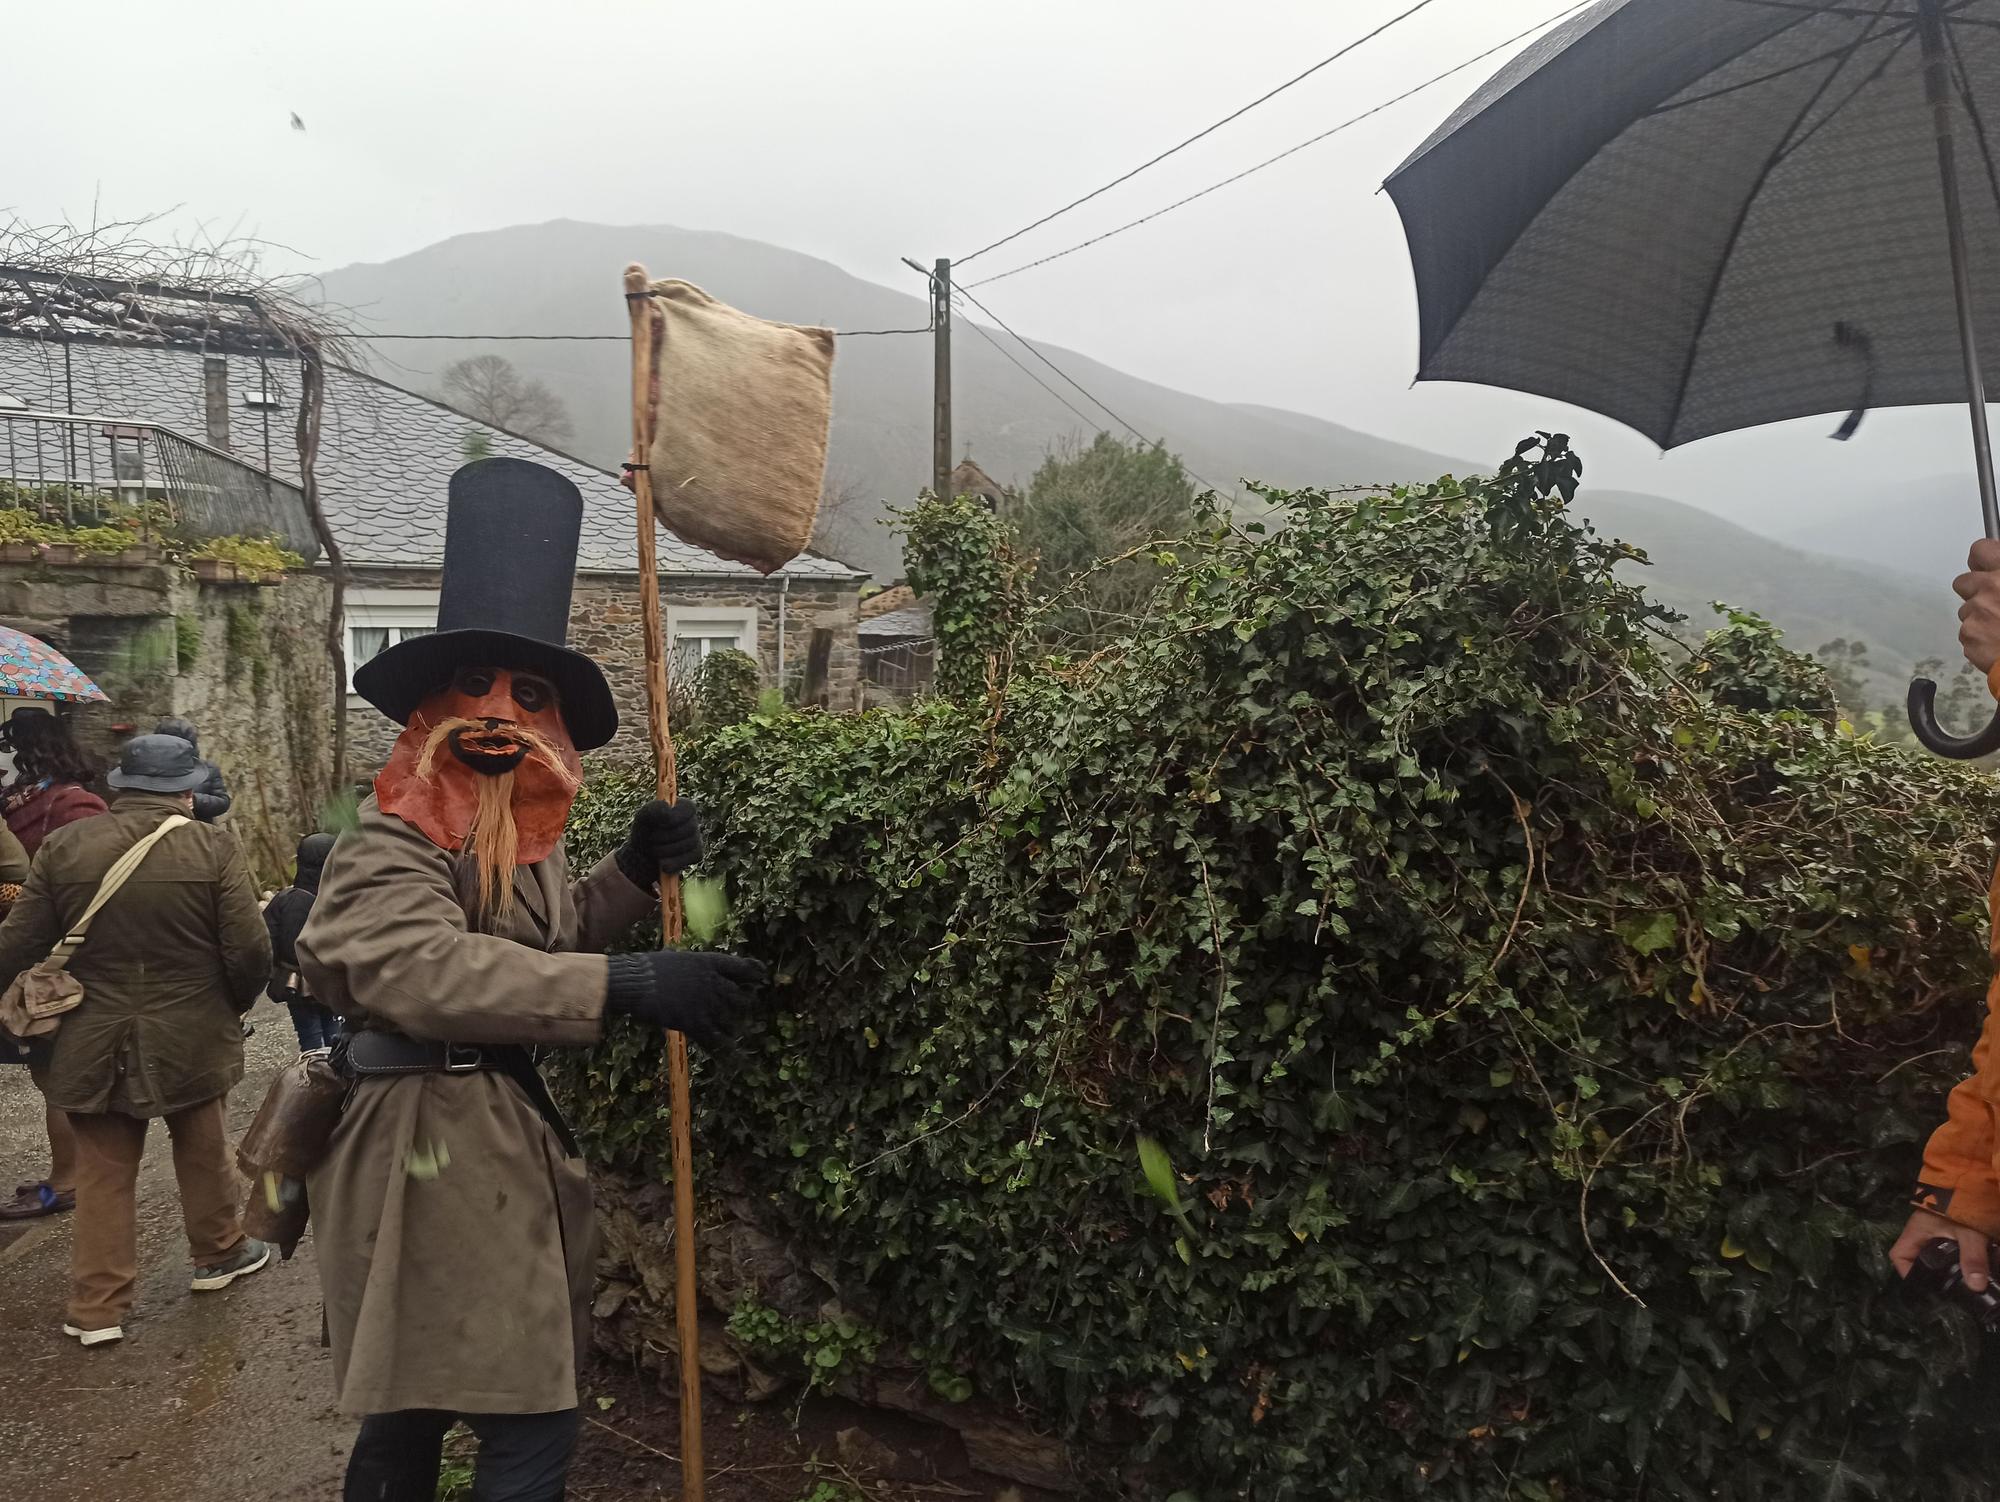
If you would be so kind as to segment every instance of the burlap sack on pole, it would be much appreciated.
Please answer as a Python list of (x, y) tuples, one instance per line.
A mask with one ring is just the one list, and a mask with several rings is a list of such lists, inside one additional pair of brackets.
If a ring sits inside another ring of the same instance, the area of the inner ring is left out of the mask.
[(650, 470), (659, 519), (677, 536), (769, 575), (803, 551), (810, 540), (822, 491), (831, 411), (832, 330), (766, 322), (720, 302), (685, 280), (662, 280), (651, 287), (665, 326), (656, 361)]

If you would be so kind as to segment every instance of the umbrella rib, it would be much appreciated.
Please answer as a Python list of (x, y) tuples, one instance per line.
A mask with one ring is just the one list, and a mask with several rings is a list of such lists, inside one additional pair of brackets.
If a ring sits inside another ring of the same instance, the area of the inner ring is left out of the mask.
[[(1807, 0), (1734, 0), (1734, 3), (1786, 11), (1803, 13), (1804, 20), (1819, 16), (1841, 16), (1856, 19), (1879, 20), (1889, 13), (1887, 0), (1880, 9), (1872, 11), (1862, 8), (1837, 5), (1814, 4)], [(1896, 11), (1894, 15), (1915, 18), (1915, 11)]]
[(1993, 197), (1996, 209), (2000, 209), (2000, 173), (1996, 173), (1996, 163), (1987, 132), (1970, 84), (1970, 79), (1954, 33), (1946, 27), (1946, 41), (1951, 53), (1959, 95), (1985, 167), (1989, 190)]
[[(1792, 74), (1841, 57), (1849, 52), (1853, 44), (1843, 44), (1793, 64), (1692, 97), (1675, 99), (1647, 111), (1643, 118), (1655, 118), (1680, 109), (1703, 103), (1783, 78)], [(1898, 32), (1882, 32), (1868, 40), (1887, 42), (1898, 36), (1906, 38), (1914, 32), (1913, 25)], [(1766, 38), (1766, 42), (1785, 35), (1785, 31), (1779, 31)], [(1803, 24), (1803, 19), (1791, 25)]]
[(1914, 27), (1903, 29), (1897, 38), (1896, 44), (1854, 88), (1831, 109), (1827, 111), (1802, 135), (1783, 146), (1781, 160), (1791, 157), (1832, 121), (1862, 92), (1871, 84), (1877, 81), (1909, 42), (1917, 35)]
[(1845, 57), (1833, 67), (1800, 109), (1774, 148), (1745, 196), (1717, 262), (1689, 343), (1680, 381), (1667, 421), (1661, 431), (1670, 442), (1681, 418), (1705, 331), (1711, 318), (1732, 254), (1765, 183), (1784, 157), (1800, 124), (1811, 114), (1843, 71), (1845, 64), (1874, 33), (1874, 27), (1888, 15), (1891, 0), (1882, 0), (1882, 5), (1870, 19), (1870, 24), (1847, 48)]

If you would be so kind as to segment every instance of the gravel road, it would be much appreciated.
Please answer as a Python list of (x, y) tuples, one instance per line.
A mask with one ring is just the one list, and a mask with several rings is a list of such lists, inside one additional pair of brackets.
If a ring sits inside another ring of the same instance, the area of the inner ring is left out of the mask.
[[(149, 1136), (139, 1196), (139, 1296), (123, 1343), (86, 1350), (60, 1334), (70, 1239), (68, 1215), (0, 1230), (0, 1494), (51, 1502), (250, 1502), (335, 1496), (353, 1428), (333, 1409), (330, 1361), (320, 1345), (320, 1305), (310, 1235), (291, 1262), (272, 1266), (218, 1294), (190, 1295), (190, 1266), (165, 1131), (157, 1123)], [(0, 1177), (5, 1186), (47, 1170), (40, 1100), (23, 1068), (0, 1067)], [(258, 1029), (247, 1045), (248, 1076), (229, 1097), (232, 1136), (246, 1129), (273, 1070), (296, 1055), (296, 1040), (283, 1010), (261, 1000), (250, 1014)]]

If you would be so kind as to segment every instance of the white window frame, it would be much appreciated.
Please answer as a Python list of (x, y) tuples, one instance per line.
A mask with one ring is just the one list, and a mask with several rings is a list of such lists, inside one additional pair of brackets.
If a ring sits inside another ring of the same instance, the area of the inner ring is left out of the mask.
[(343, 625), (343, 642), (347, 663), (350, 695), (354, 692), (353, 675), (359, 664), (355, 632), (359, 629), (387, 629), (391, 631), (391, 645), (402, 639), (402, 629), (436, 630), (440, 592), (433, 589), (362, 588), (348, 591), (345, 602)]
[[(733, 635), (737, 648), (761, 663), (759, 635), (759, 610), (755, 607), (689, 605), (684, 607), (668, 606), (666, 618), (670, 672), (674, 671), (680, 660), (679, 648), (683, 638), (711, 643)], [(701, 655), (705, 658), (715, 647), (704, 644)]]

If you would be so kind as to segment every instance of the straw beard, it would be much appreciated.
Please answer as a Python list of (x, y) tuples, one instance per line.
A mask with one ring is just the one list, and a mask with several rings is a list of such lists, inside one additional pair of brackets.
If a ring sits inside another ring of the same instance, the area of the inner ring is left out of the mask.
[(380, 806), (413, 824), (441, 847), (471, 855), (477, 880), (478, 910), (484, 920), (505, 920), (513, 910), (515, 869), (547, 857), (557, 842), (581, 778), (574, 749), (525, 724), (453, 716), (429, 724), (420, 710), (411, 720), (376, 784)]

